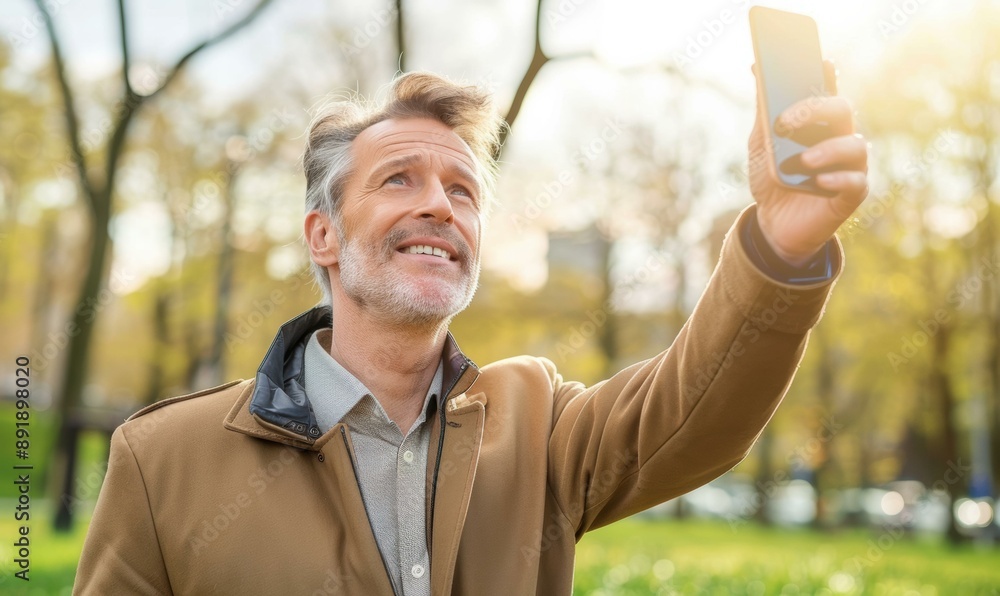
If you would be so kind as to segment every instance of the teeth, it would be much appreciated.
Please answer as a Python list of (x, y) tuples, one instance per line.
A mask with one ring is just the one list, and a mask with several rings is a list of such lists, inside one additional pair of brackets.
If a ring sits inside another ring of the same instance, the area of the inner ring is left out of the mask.
[(450, 253), (442, 249), (425, 245), (412, 245), (404, 250), (409, 254), (424, 254), (431, 255), (447, 259), (450, 259)]

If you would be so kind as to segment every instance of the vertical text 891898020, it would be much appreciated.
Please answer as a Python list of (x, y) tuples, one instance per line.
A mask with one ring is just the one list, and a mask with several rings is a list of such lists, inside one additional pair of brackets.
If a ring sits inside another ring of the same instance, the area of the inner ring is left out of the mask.
[[(30, 541), (29, 537), (30, 503), (30, 473), (32, 465), (25, 463), (13, 465), (14, 483), (18, 490), (18, 498), (15, 505), (14, 517), (20, 524), (13, 544), (16, 549), (16, 556), (14, 560), (17, 570), (14, 574), (17, 578), (28, 581), (30, 568)], [(30, 436), (30, 403), (29, 399), (30, 371), (30, 360), (25, 356), (18, 356), (15, 361), (15, 421), (14, 438), (16, 454), (19, 459), (25, 461), (29, 460)]]

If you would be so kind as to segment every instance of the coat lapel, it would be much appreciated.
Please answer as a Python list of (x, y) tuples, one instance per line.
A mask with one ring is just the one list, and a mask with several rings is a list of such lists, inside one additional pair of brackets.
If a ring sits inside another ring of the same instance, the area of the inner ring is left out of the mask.
[[(483, 434), (485, 415), (486, 395), (481, 393), (469, 396), (463, 393), (446, 401), (444, 434), (440, 458), (436, 466), (438, 473), (432, 515), (428, 520), (433, 520), (430, 530), (431, 587), (434, 594), (450, 594), (458, 550), (474, 483)], [(434, 435), (439, 431), (439, 423), (435, 428)], [(432, 446), (438, 437), (432, 436)]]
[(349, 530), (344, 534), (353, 544), (343, 545), (331, 552), (331, 556), (337, 556), (346, 569), (346, 575), (353, 584), (352, 591), (357, 590), (361, 593), (374, 594), (390, 594), (394, 592), (385, 562), (380, 553), (359, 487), (354, 449), (347, 426), (340, 422), (329, 433), (329, 440), (320, 452), (326, 455), (324, 463), (332, 469), (332, 473), (320, 475), (327, 494), (335, 497), (330, 501), (339, 505), (342, 512), (341, 519), (334, 522), (343, 524)]

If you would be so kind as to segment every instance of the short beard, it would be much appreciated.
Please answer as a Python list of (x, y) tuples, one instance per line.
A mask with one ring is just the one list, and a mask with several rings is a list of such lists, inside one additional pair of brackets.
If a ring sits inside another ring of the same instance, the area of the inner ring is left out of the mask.
[[(473, 256), (466, 243), (449, 227), (432, 224), (421, 224), (420, 231), (392, 230), (381, 245), (360, 243), (346, 238), (342, 225), (337, 221), (336, 229), (341, 248), (339, 263), (341, 285), (346, 295), (360, 307), (372, 311), (391, 324), (402, 326), (428, 326), (448, 321), (469, 306), (477, 288), (481, 267), (479, 255)], [(462, 275), (458, 282), (451, 281), (437, 285), (434, 296), (418, 288), (397, 269), (387, 266), (396, 251), (395, 247), (412, 235), (428, 235), (447, 239), (456, 249)]]

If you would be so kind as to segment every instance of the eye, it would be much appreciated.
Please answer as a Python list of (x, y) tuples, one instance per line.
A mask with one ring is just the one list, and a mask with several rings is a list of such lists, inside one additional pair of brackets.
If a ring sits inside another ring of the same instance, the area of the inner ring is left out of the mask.
[(452, 186), (452, 193), (458, 193), (470, 198), (473, 196), (470, 190), (464, 186), (458, 185)]
[(401, 185), (405, 185), (407, 181), (407, 177), (402, 173), (398, 173), (389, 177), (385, 180), (383, 184)]

